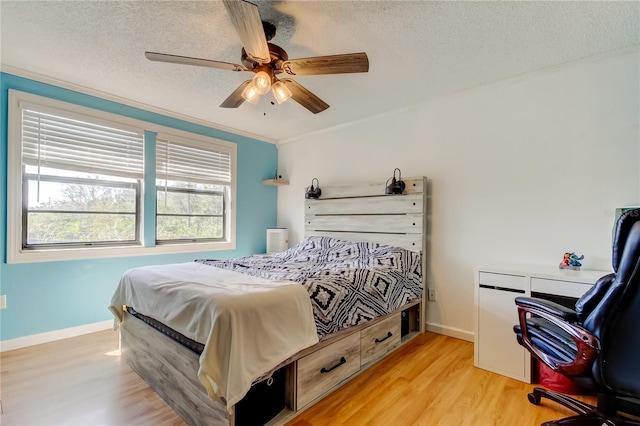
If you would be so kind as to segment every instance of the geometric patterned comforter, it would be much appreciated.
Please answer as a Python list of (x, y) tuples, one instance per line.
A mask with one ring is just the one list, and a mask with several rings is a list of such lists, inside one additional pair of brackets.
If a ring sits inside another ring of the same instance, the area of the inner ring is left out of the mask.
[(280, 253), (224, 260), (198, 259), (196, 262), (268, 279), (290, 280), (302, 284), (307, 290), (311, 298), (318, 335), (321, 339), (346, 327), (361, 324), (379, 316), (387, 314), (421, 296), (423, 290), (420, 254), (397, 247), (364, 242), (354, 243), (327, 237), (310, 237), (292, 248)]

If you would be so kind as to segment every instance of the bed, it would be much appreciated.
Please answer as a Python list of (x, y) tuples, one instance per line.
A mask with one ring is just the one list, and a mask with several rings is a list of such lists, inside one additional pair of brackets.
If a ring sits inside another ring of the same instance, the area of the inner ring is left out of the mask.
[(383, 196), (384, 184), (323, 188), (323, 198), (305, 201), (305, 240), (283, 253), (228, 260), (200, 259), (190, 263), (136, 268), (125, 273), (110, 305), (121, 333), (122, 358), (189, 424), (219, 424), (242, 425), (284, 422), (424, 330), (424, 292), (426, 208), (426, 178), (406, 179), (406, 190), (402, 196)]

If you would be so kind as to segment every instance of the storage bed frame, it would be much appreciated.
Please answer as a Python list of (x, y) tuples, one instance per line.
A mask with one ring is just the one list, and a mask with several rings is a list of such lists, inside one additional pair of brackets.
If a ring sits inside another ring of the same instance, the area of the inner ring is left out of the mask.
[[(305, 200), (305, 236), (329, 236), (345, 240), (375, 242), (401, 247), (422, 253), (423, 296), (389, 314), (360, 325), (348, 328), (315, 345), (300, 352), (284, 363), (285, 376), (284, 391), (285, 409), (269, 421), (269, 425), (283, 424), (420, 333), (424, 332), (426, 317), (426, 277), (427, 177), (404, 179), (406, 186), (403, 195), (384, 195), (384, 183), (370, 185), (323, 187), (322, 197), (317, 200)], [(237, 425), (233, 415), (229, 415), (222, 400), (211, 400), (198, 378), (199, 355), (126, 312), (120, 330), (122, 358), (190, 425)]]

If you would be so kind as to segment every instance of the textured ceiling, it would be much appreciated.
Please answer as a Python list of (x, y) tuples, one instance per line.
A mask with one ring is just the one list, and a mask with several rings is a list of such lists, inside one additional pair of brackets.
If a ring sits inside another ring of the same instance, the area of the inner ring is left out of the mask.
[(237, 109), (222, 109), (217, 106), (239, 85), (253, 74), (147, 61), (144, 50), (239, 63), (241, 44), (222, 3), (218, 1), (11, 1), (0, 0), (0, 62), (4, 70), (16, 69), (87, 87), (113, 95), (275, 140), (286, 140), (311, 132), (416, 104), (454, 92), (601, 53), (640, 44), (640, 3), (611, 1), (470, 2), (382, 1), (257, 1), (262, 19), (276, 23), (277, 33), (272, 42), (284, 48), (291, 58), (366, 51), (370, 62), (370, 73), (320, 76), (301, 76), (294, 79), (332, 106), (315, 116), (293, 101), (274, 106), (264, 101), (256, 106), (246, 103)]

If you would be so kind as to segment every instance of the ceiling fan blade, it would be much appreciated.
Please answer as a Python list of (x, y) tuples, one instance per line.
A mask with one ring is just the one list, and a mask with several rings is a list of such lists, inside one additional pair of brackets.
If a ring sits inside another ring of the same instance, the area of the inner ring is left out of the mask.
[(366, 53), (361, 53), (343, 54), (296, 59), (285, 61), (281, 64), (281, 68), (289, 75), (313, 75), (368, 72), (369, 68), (369, 62)]
[(236, 88), (234, 92), (226, 99), (220, 105), (221, 108), (237, 108), (244, 102), (244, 98), (242, 97), (242, 93), (245, 87), (250, 84), (252, 80), (247, 80), (241, 84), (238, 88)]
[(329, 105), (298, 83), (291, 79), (286, 78), (281, 80), (291, 92), (292, 94), (291, 98), (310, 111), (315, 114), (323, 111), (327, 109)]
[(234, 71), (250, 71), (242, 65), (218, 61), (188, 57), (175, 55), (152, 52), (145, 52), (145, 55), (149, 60), (154, 61), (172, 63), (190, 65), (199, 66), (222, 69)]
[(257, 5), (241, 0), (223, 0), (224, 4), (231, 18), (231, 20), (239, 36), (245, 50), (248, 55), (261, 64), (269, 63), (271, 59), (263, 26), (258, 9)]

